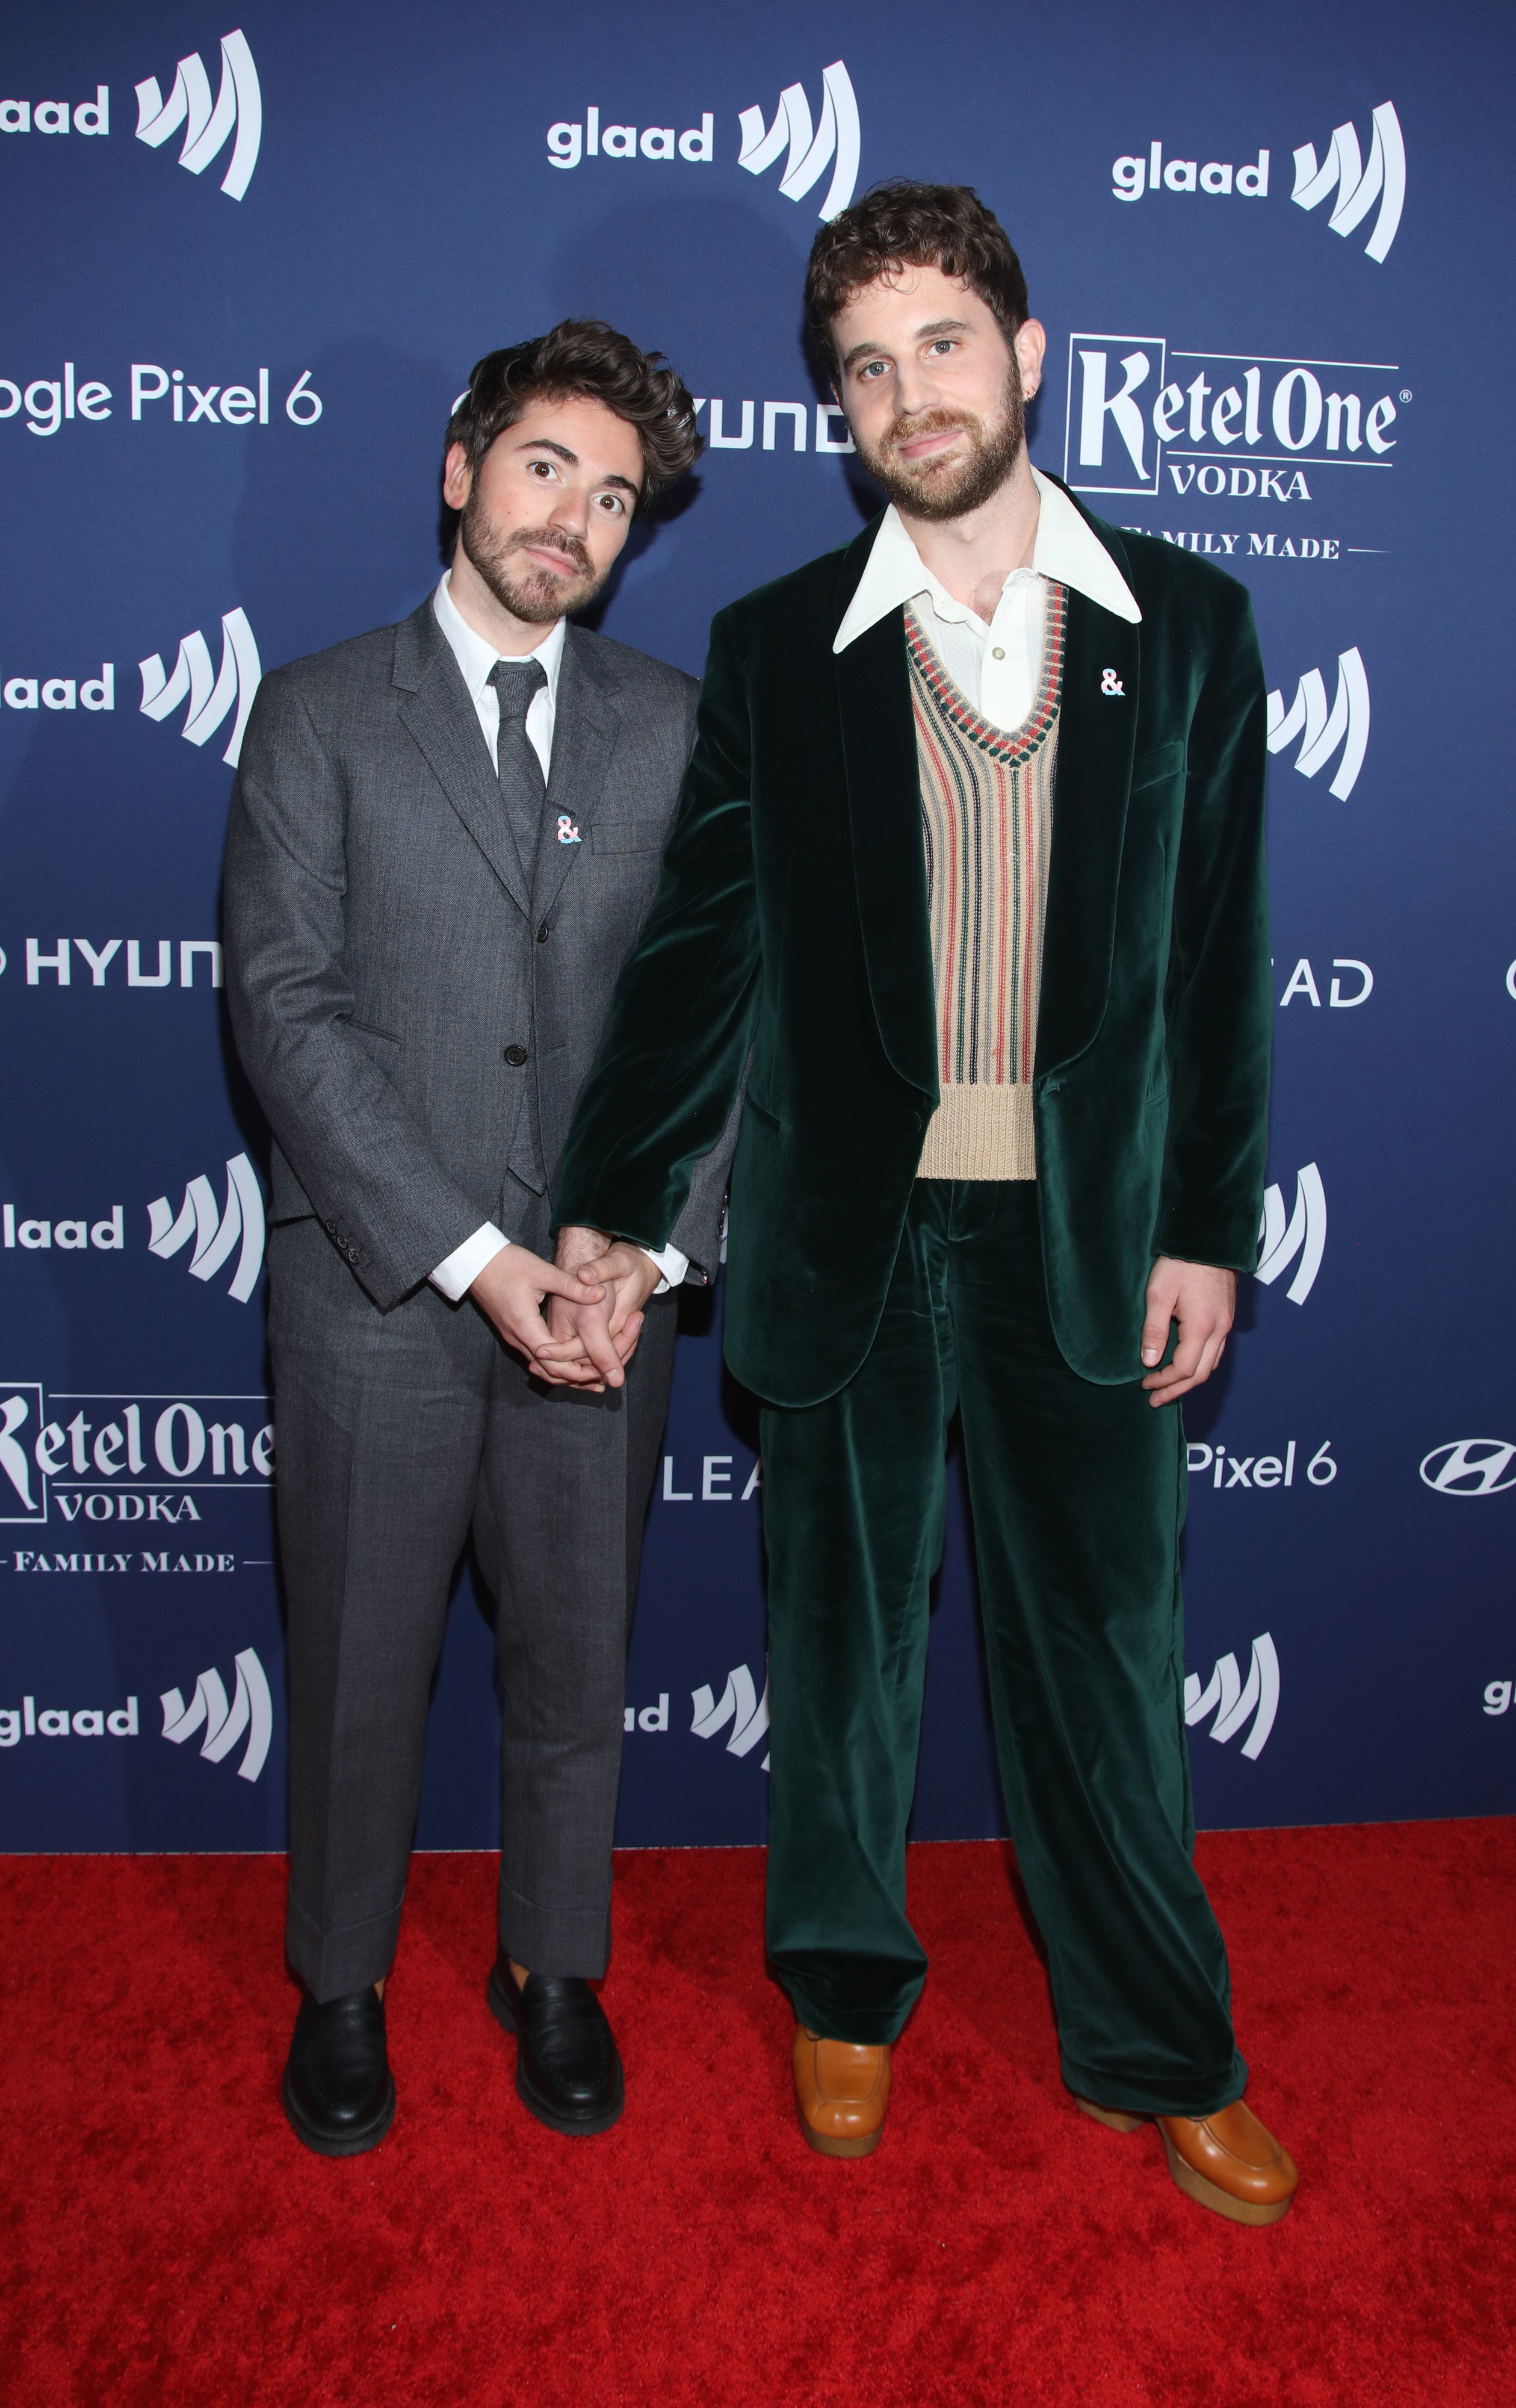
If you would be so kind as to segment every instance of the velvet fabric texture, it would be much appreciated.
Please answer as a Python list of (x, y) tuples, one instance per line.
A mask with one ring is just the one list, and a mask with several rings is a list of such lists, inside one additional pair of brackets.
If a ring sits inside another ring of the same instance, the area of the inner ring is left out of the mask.
[[(660, 1247), (674, 1226), (696, 1162), (717, 1143), (751, 1050), (751, 1085), (732, 1179), (725, 1349), (736, 1375), (768, 1401), (803, 1406), (837, 1392), (865, 1360), (884, 1303), (930, 1114), (938, 1099), (925, 871), (903, 609), (834, 656), (832, 643), (875, 539), (877, 522), (847, 547), (739, 601), (716, 618), (690, 767), (656, 900), (620, 981), (595, 1067), (582, 1093), (556, 1182), (554, 1221), (591, 1224)], [(1264, 859), (1266, 692), (1247, 591), (1204, 560), (1091, 519), (1143, 610), (1137, 626), (1070, 593), (1034, 1091), (1042, 1249), (1056, 1340), (1067, 1364), (1088, 1381), (1120, 1384), (1137, 1374), (1146, 1273), (1158, 1253), (1248, 1269), (1256, 1256), (1265, 1157), (1271, 1008)]]
[(855, 2043), (894, 2040), (921, 1989), (927, 1961), (905, 1914), (906, 1826), (915, 1782), (931, 1580), (941, 1555), (948, 1424), (961, 1411), (997, 1750), (1017, 1858), (1047, 1947), (1065, 2082), (1078, 2093), (1126, 2111), (1204, 2115), (1241, 2095), (1247, 2071), (1233, 2043), (1225, 1946), (1193, 1864), (1194, 1827), (1184, 1729), (1182, 1623), (1177, 1550), (1184, 1502), (1184, 1433), (1178, 1411), (1153, 1412), (1140, 1385), (1084, 1382), (1065, 1364), (1050, 1324), (1030, 1182), (917, 1182), (880, 1325), (865, 1363), (838, 1395), (807, 1409), (767, 1408), (763, 1415), (772, 1767), (766, 1944), (802, 2023)]

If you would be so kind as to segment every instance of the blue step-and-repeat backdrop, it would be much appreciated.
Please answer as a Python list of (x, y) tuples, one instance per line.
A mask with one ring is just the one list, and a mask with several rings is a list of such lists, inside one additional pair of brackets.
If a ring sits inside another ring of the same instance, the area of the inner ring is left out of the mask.
[[(440, 437), (475, 357), (571, 314), (603, 314), (674, 361), (698, 395), (709, 448), (684, 505), (631, 541), (602, 619), (615, 636), (697, 672), (717, 606), (853, 533), (874, 503), (800, 337), (803, 262), (818, 222), (888, 173), (970, 181), (1008, 224), (1051, 339), (1031, 450), (1109, 519), (1211, 557), (1251, 589), (1269, 679), (1276, 1079), (1267, 1207), (1225, 1372), (1189, 1409), (1188, 1713), (1201, 1822), (1229, 1826), (1475, 1813), (1516, 1807), (1510, 1068), (1516, 1042), (1511, 697), (1509, 17), (1473, 0), (1274, 7), (794, 4), (729, 13), (679, 0), (492, 9), (383, 0), (110, 7), (64, 4), (10, 17), (0, 53), (5, 305), (0, 322), (0, 440), (9, 572), (0, 602), (0, 1846), (269, 1849), (282, 1844), (285, 1697), (262, 1273), (266, 1139), (229, 1045), (219, 940), (220, 852), (238, 743), (261, 670), (408, 612), (437, 575)], [(630, 1666), (621, 1835), (629, 1843), (756, 1841), (765, 1834), (767, 1718), (755, 1417), (720, 1368), (720, 1297), (689, 1298)], [(1000, 1828), (962, 1500), (956, 1500), (936, 1618), (914, 1830), (933, 1838)], [(497, 1833), (497, 1714), (487, 1620), (463, 1577), (436, 1680), (420, 1842), (484, 1847)]]

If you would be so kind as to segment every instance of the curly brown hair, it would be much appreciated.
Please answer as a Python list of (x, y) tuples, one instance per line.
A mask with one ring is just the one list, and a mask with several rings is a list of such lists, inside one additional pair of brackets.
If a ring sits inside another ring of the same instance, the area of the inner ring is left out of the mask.
[(536, 400), (579, 398), (599, 402), (636, 429), (641, 444), (644, 473), (633, 515), (644, 514), (659, 492), (687, 473), (705, 447), (695, 429), (695, 403), (683, 382), (657, 351), (647, 354), (604, 321), (565, 319), (545, 335), (486, 354), (471, 370), (467, 391), (452, 413), (447, 428), (446, 448), (461, 442), (476, 475), (493, 441)]
[(992, 310), (1009, 342), (1029, 314), (1027, 288), (1021, 264), (1001, 224), (970, 187), (894, 179), (878, 185), (819, 231), (811, 250), (804, 292), (808, 322), (821, 356), (830, 370), (837, 366), (832, 323), (855, 292), (903, 266), (931, 266), (968, 286)]

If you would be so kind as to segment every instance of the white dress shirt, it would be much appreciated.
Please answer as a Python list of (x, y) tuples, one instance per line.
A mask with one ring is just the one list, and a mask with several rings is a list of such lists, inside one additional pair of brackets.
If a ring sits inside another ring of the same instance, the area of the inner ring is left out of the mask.
[(923, 562), (893, 504), (887, 510), (855, 593), (835, 638), (834, 652), (839, 654), (878, 621), (908, 603), (927, 613), (929, 637), (949, 675), (976, 710), (995, 726), (1009, 731), (1021, 725), (1033, 706), (1041, 663), (1046, 587), (1050, 580), (1070, 587), (1130, 623), (1139, 623), (1141, 612), (1114, 562), (1065, 494), (1034, 467), (1031, 472), (1040, 503), (1032, 565), (1008, 575), (992, 620), (988, 623), (948, 592)]
[[(498, 767), (499, 697), (489, 679), (500, 654), (466, 623), (450, 595), (450, 574), (445, 570), (433, 597), (434, 612), (455, 657), (476, 713), (493, 767)], [(547, 681), (533, 696), (526, 714), (525, 730), (541, 765), (544, 780), (550, 776), (556, 715), (556, 697), (565, 645), (565, 621), (558, 619), (529, 654), (509, 656), (539, 661)], [(451, 1302), (459, 1301), (487, 1264), (511, 1241), (491, 1222), (485, 1223), (430, 1272), (430, 1282)], [(688, 1270), (688, 1257), (671, 1245), (660, 1251), (646, 1249), (661, 1274), (656, 1295), (682, 1283)]]

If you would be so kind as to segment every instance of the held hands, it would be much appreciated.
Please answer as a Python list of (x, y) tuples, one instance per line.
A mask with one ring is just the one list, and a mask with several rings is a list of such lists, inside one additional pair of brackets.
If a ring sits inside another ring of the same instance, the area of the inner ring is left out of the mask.
[(595, 1390), (622, 1385), (642, 1326), (642, 1306), (659, 1283), (661, 1273), (649, 1255), (634, 1244), (611, 1241), (602, 1231), (567, 1226), (559, 1232), (556, 1261), (560, 1270), (574, 1274), (568, 1298), (556, 1291), (549, 1309), (551, 1342), (540, 1354), (536, 1365), (544, 1379), (561, 1378)]
[[(1153, 1265), (1146, 1291), (1146, 1313), (1141, 1340), (1142, 1361), (1151, 1368), (1142, 1383), (1154, 1408), (1167, 1404), (1207, 1381), (1221, 1360), (1236, 1309), (1237, 1275), (1233, 1270), (1160, 1256)], [(1170, 1322), (1179, 1323), (1179, 1337), (1172, 1361), (1158, 1368), (1168, 1342)]]
[(540, 1311), (545, 1297), (552, 1297), (555, 1308), (568, 1301), (580, 1308), (604, 1297), (607, 1291), (596, 1284), (592, 1290), (579, 1278), (536, 1257), (530, 1250), (513, 1243), (504, 1247), (481, 1269), (467, 1291), (507, 1345), (522, 1354), (536, 1374), (555, 1383), (599, 1387), (604, 1384), (599, 1373), (585, 1362), (546, 1362), (553, 1334)]

